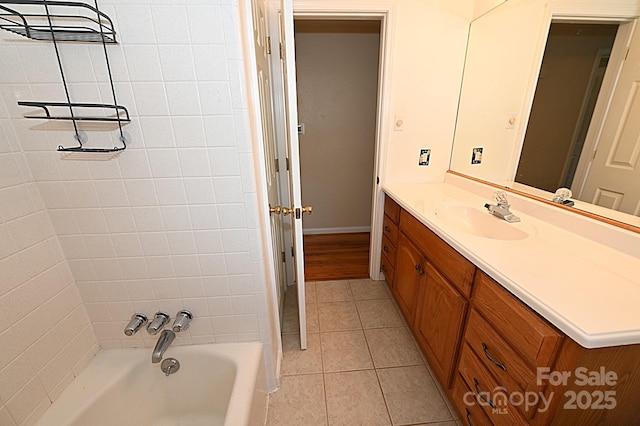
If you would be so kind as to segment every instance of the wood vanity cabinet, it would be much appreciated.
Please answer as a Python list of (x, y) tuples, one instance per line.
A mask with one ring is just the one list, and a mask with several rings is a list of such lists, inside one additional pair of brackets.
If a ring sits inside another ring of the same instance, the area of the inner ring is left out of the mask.
[(434, 267), (431, 263), (427, 263), (425, 270), (425, 278), (420, 287), (413, 330), (416, 339), (428, 360), (430, 365), (445, 388), (450, 386), (468, 306), (468, 302)]
[(398, 238), (398, 246), (396, 252), (395, 273), (392, 288), (392, 293), (407, 323), (411, 326), (414, 322), (415, 313), (418, 296), (418, 291), (425, 276), (424, 265), (424, 259), (422, 253), (408, 240), (404, 234), (400, 234)]
[(475, 266), (454, 250), (406, 211), (401, 210), (392, 292), (408, 324), (433, 370), (446, 388), (450, 385), (461, 339), (464, 322), (468, 308), (468, 296), (470, 295)]
[(381, 260), (381, 271), (384, 273), (387, 284), (391, 287), (393, 282), (395, 270), (396, 249), (397, 245), (399, 217), (401, 208), (396, 202), (387, 196), (385, 199), (383, 226), (383, 234)]
[[(410, 214), (395, 203), (385, 203), (385, 238), (390, 249), (382, 252), (383, 268), (387, 261), (393, 272), (386, 276), (394, 297), (426, 358), (459, 414), (464, 425), (640, 425), (640, 344), (592, 349), (582, 347), (544, 319), (470, 262)], [(614, 372), (617, 378), (616, 384), (584, 384), (579, 381), (578, 370), (586, 377), (596, 372)], [(548, 404), (539, 397), (537, 403), (528, 406), (509, 396), (543, 395)], [(567, 381), (554, 383), (547, 378), (540, 380), (539, 371), (555, 374), (569, 374)]]

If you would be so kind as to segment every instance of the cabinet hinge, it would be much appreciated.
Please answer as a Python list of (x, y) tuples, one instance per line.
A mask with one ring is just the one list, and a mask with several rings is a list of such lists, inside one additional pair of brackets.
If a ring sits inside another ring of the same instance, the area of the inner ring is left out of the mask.
[(271, 38), (269, 35), (266, 39), (266, 42), (267, 54), (271, 54)]

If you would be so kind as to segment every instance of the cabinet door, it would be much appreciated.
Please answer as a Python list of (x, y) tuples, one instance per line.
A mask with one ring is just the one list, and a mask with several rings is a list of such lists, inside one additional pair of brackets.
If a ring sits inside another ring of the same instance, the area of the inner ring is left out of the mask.
[(432, 368), (446, 389), (450, 387), (454, 363), (457, 356), (460, 344), (465, 316), (467, 311), (468, 301), (428, 262), (425, 269), (426, 279), (420, 290), (417, 306), (414, 328), (415, 335)]
[(403, 234), (399, 234), (398, 241), (398, 245), (396, 249), (396, 262), (394, 274), (394, 281), (392, 291), (397, 302), (401, 309), (406, 320), (409, 325), (413, 324), (419, 284), (424, 274), (422, 254), (409, 242)]

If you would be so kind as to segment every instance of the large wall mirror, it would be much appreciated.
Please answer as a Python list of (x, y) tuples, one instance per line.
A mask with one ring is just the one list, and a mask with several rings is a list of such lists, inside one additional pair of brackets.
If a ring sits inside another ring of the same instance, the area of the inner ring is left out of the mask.
[(586, 0), (510, 0), (472, 21), (450, 168), (454, 171), (499, 185), (510, 187), (550, 201), (557, 188), (566, 187), (572, 189), (575, 207), (640, 228), (640, 91), (640, 27), (637, 23), (640, 12), (640, 0), (610, 0), (605, 4), (594, 5)]

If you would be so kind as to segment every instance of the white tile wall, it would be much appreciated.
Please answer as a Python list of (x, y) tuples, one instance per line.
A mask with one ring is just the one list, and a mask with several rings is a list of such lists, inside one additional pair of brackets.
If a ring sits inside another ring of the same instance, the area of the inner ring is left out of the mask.
[(4, 115), (0, 116), (0, 170), (0, 304), (0, 425), (30, 424), (39, 417), (98, 350), (98, 344), (68, 266), (64, 260), (51, 221), (33, 181), (22, 153), (18, 151), (16, 141), (4, 136), (12, 126), (2, 100)]
[[(121, 44), (108, 47), (119, 103), (127, 105), (133, 121), (123, 129), (129, 136), (128, 149), (118, 155), (61, 155), (54, 150), (58, 144), (74, 145), (71, 130), (22, 119), (23, 109), (15, 105), (18, 99), (60, 100), (56, 64), (46, 43), (33, 46), (4, 32), (0, 40), (0, 51), (15, 59), (17, 68), (0, 70), (0, 92), (10, 119), (2, 122), (15, 131), (20, 142), (13, 149), (22, 150), (43, 200), (37, 200), (49, 211), (29, 220), (35, 209), (18, 185), (0, 192), (0, 218), (12, 224), (12, 232), (29, 228), (20, 239), (24, 245), (39, 240), (32, 223), (51, 219), (46, 240), (58, 241), (68, 263), (54, 261), (61, 255), (44, 257), (62, 270), (68, 264), (74, 280), (66, 273), (67, 293), (75, 292), (74, 279), (83, 303), (68, 307), (71, 312), (87, 310), (92, 326), (70, 341), (90, 342), (94, 331), (101, 348), (155, 345), (155, 340), (143, 332), (128, 338), (121, 331), (135, 311), (151, 316), (159, 309), (174, 315), (181, 308), (191, 309), (195, 316), (191, 328), (176, 341), (180, 344), (259, 340), (271, 347), (260, 231), (256, 213), (257, 198), (244, 85), (238, 11), (236, 1), (173, 1), (169, 4), (129, 1), (103, 0), (100, 6), (113, 17)], [(61, 54), (65, 68), (83, 71), (69, 74), (71, 97), (101, 97), (107, 102), (111, 101), (99, 45), (82, 46), (78, 52), (69, 44)], [(19, 399), (11, 405), (0, 396), (0, 422), (6, 412), (35, 414), (43, 395), (60, 392), (69, 376), (36, 377), (43, 391), (30, 393), (30, 405)], [(117, 131), (102, 128), (98, 131), (87, 129), (90, 145), (118, 144)], [(16, 167), (2, 168), (2, 182), (15, 180)], [(275, 384), (273, 361), (268, 349), (265, 354), (272, 388)], [(15, 263), (36, 269), (30, 260), (14, 254)], [(32, 389), (33, 374), (22, 379), (21, 386)], [(13, 353), (11, 360), (22, 361), (26, 347)], [(0, 275), (0, 296), (7, 282)], [(41, 261), (35, 275), (47, 271)], [(23, 76), (16, 69), (34, 69)], [(38, 252), (52, 251), (47, 243)], [(10, 250), (11, 238), (1, 252)], [(11, 275), (3, 265), (0, 274)], [(3, 337), (10, 343), (14, 332)], [(24, 251), (36, 250), (38, 243)]]

